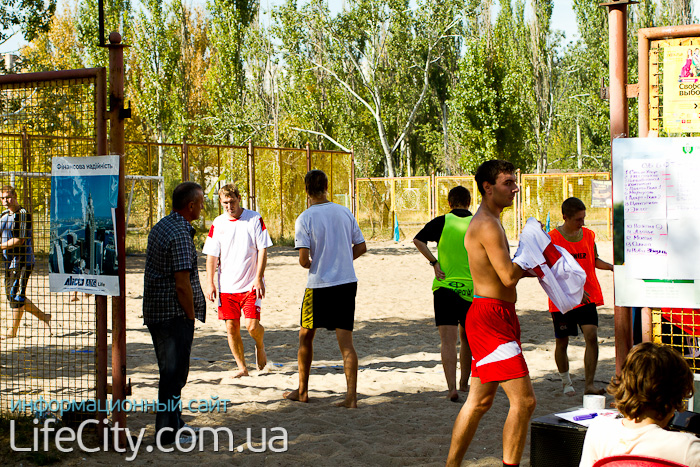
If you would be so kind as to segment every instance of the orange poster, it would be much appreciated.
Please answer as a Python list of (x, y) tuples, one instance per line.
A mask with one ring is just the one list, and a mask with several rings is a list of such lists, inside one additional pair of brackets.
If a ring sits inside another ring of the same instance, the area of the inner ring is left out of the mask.
[(663, 129), (668, 133), (700, 132), (700, 46), (668, 46), (664, 49), (663, 70)]

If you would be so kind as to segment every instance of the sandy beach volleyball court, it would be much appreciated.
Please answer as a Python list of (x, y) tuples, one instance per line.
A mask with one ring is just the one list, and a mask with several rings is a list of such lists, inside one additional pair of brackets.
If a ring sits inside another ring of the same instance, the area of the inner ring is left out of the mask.
[[(433, 319), (431, 286), (432, 270), (410, 242), (368, 242), (368, 253), (354, 262), (359, 280), (354, 339), (359, 359), (358, 410), (333, 407), (344, 396), (345, 382), (335, 334), (319, 329), (315, 342), (309, 405), (283, 400), (282, 392), (296, 388), (299, 308), (308, 273), (298, 265), (297, 252), (291, 247), (271, 247), (266, 273), (267, 295), (263, 302), (262, 316), (269, 365), (265, 371), (251, 370), (251, 376), (238, 379), (231, 378), (236, 366), (228, 347), (223, 323), (217, 320), (214, 305), (208, 304), (206, 324), (197, 323), (188, 385), (183, 389), (183, 400), (217, 397), (230, 400), (227, 413), (182, 413), (188, 424), (201, 427), (228, 427), (234, 433), (236, 450), (230, 453), (227, 446), (219, 446), (219, 452), (214, 451), (213, 439), (205, 439), (204, 452), (181, 453), (147, 452), (147, 445), (154, 443), (154, 414), (133, 411), (127, 416), (130, 430), (146, 429), (143, 443), (134, 461), (126, 462), (126, 455), (112, 452), (74, 453), (65, 458), (63, 465), (191, 465), (196, 455), (196, 463), (211, 465), (283, 466), (292, 465), (373, 465), (392, 466), (415, 465), (445, 465), (453, 422), (467, 395), (460, 393), (460, 403), (448, 402), (439, 351), (440, 340)], [(569, 351), (573, 381), (578, 394), (573, 399), (563, 395), (553, 358), (554, 338), (545, 295), (535, 279), (523, 279), (518, 286), (517, 311), (521, 322), (523, 348), (538, 400), (535, 417), (582, 404), (584, 343), (581, 336), (571, 341)], [(132, 400), (154, 400), (157, 395), (158, 370), (150, 336), (142, 321), (143, 257), (128, 257), (127, 261), (127, 337), (128, 373), (133, 389)], [(501, 432), (508, 408), (506, 395), (500, 389), (493, 408), (485, 417), (465, 457), (464, 465), (501, 466)], [(606, 304), (600, 310), (600, 356), (596, 382), (603, 387), (614, 373), (612, 272), (599, 271)], [(274, 427), (285, 428), (288, 438), (287, 452), (252, 452), (246, 445), (248, 428), (256, 449), (260, 449), (261, 433), (265, 429), (268, 437), (281, 435)], [(253, 340), (244, 332), (243, 337), (249, 368), (255, 362)], [(612, 261), (612, 244), (604, 241), (598, 245), (601, 258)], [(529, 465), (529, 439), (521, 465)], [(200, 259), (200, 275), (204, 277), (204, 258)]]

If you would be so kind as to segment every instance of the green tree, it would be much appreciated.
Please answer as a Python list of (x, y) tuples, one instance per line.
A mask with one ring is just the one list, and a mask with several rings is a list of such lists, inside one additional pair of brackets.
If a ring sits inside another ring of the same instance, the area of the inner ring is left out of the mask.
[(20, 31), (21, 31), (26, 41), (31, 41), (42, 32), (47, 32), (56, 8), (56, 0), (3, 0), (3, 6), (0, 10), (0, 46)]

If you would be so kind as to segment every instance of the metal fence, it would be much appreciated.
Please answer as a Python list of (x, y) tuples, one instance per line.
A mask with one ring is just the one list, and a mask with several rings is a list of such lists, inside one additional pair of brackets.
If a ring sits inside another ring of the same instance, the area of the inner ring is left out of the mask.
[(96, 155), (98, 141), (102, 138), (106, 141), (102, 114), (105, 97), (105, 69), (89, 69), (26, 75), (0, 75), (0, 185), (11, 185), (15, 187), (20, 205), (27, 210), (30, 236), (24, 239), (25, 244), (32, 240), (34, 252), (32, 256), (25, 248), (19, 250), (26, 264), (30, 264), (33, 255), (36, 261), (29, 278), (24, 301), (18, 300), (13, 265), (3, 258), (4, 295), (0, 301), (1, 331), (7, 338), (0, 343), (0, 412), (7, 412), (14, 408), (24, 412), (31, 411), (41, 399), (75, 401), (96, 399), (100, 391), (104, 395), (106, 384), (106, 343), (98, 353), (98, 334), (106, 338), (106, 325), (100, 333), (98, 322), (106, 323), (106, 318), (98, 315), (94, 297), (64, 293), (49, 293), (48, 254), (50, 247), (50, 179), (41, 175), (50, 172), (52, 157)]
[(700, 373), (700, 310), (679, 308), (663, 308), (661, 309), (652, 309), (652, 338), (654, 342), (670, 345), (684, 355), (691, 369), (696, 373)]
[[(447, 196), (451, 188), (460, 184), (469, 189), (472, 196), (472, 211), (476, 210), (481, 200), (474, 177), (469, 175), (455, 176), (434, 176), (383, 178), (358, 178), (356, 182), (357, 204), (356, 217), (365, 236), (372, 239), (394, 239), (395, 221), (398, 225), (400, 238), (411, 238), (430, 220), (449, 211)], [(513, 206), (504, 209), (501, 219), (509, 238), (516, 239), (527, 218), (534, 217), (546, 225), (548, 218), (551, 229), (562, 223), (561, 204), (567, 197), (576, 196), (587, 205), (586, 225), (602, 240), (612, 240), (611, 208), (599, 207), (595, 182), (610, 180), (610, 173), (517, 174), (521, 190), (516, 197)]]
[(202, 244), (213, 219), (222, 213), (218, 198), (218, 189), (225, 184), (234, 182), (238, 185), (244, 207), (260, 212), (271, 235), (276, 241), (293, 238), (295, 219), (307, 206), (303, 177), (309, 169), (325, 170), (329, 178), (329, 195), (333, 201), (352, 209), (354, 193), (354, 167), (353, 154), (347, 152), (315, 150), (308, 147), (304, 149), (243, 146), (144, 143), (126, 141), (127, 172), (131, 176), (163, 177), (162, 192), (157, 178), (127, 181), (128, 224), (127, 235), (127, 251), (132, 253), (145, 251), (148, 230), (170, 209), (172, 190), (183, 180), (195, 181), (204, 187), (206, 198), (202, 217), (194, 224), (199, 232), (197, 243)]

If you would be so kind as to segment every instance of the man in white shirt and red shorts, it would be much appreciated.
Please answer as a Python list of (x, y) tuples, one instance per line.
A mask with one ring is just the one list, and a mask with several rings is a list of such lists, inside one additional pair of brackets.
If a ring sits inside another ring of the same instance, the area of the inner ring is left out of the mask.
[(219, 189), (219, 199), (224, 210), (223, 214), (214, 219), (203, 248), (203, 253), (207, 255), (206, 269), (207, 275), (206, 297), (212, 302), (216, 301), (218, 289), (218, 318), (225, 321), (229, 346), (238, 366), (238, 372), (233, 376), (236, 378), (248, 375), (240, 329), (240, 319), (242, 314), (246, 319), (246, 326), (250, 335), (255, 340), (257, 366), (259, 370), (265, 369), (267, 362), (263, 340), (264, 328), (260, 323), (261, 300), (265, 295), (264, 275), (267, 259), (267, 248), (273, 245), (263, 220), (259, 213), (241, 208), (238, 188), (233, 184), (228, 184)]

